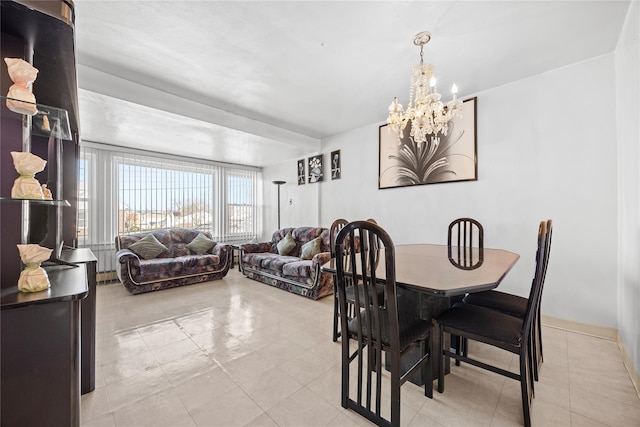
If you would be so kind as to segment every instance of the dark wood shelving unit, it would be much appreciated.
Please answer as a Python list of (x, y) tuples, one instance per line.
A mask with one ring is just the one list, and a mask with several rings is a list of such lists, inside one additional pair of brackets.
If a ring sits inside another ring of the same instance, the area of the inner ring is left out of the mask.
[[(40, 70), (32, 88), (40, 110), (48, 114), (53, 110), (65, 111), (65, 135), (45, 135), (37, 129), (37, 117), (22, 116), (7, 110), (4, 97), (0, 101), (0, 225), (2, 232), (0, 243), (0, 339), (2, 350), (0, 361), (0, 425), (5, 426), (80, 426), (80, 394), (92, 391), (95, 386), (95, 336), (96, 258), (89, 249), (75, 249), (77, 229), (77, 187), (79, 148), (79, 129), (74, 30), (74, 6), (72, 0), (38, 1), (25, 0), (11, 1), (3, 0), (0, 4), (0, 54), (4, 57), (23, 58)], [(70, 264), (43, 263), (51, 284), (48, 290), (32, 293), (18, 292), (17, 284), (22, 266), (16, 244), (39, 242), (38, 225), (47, 237), (54, 227), (57, 241), (64, 242), (67, 248), (57, 255), (57, 259)], [(29, 151), (48, 161), (46, 170), (35, 176), (38, 182), (50, 184), (52, 176), (56, 175), (54, 200), (14, 199), (10, 197), (12, 184), (17, 177), (10, 151)], [(9, 79), (6, 64), (1, 60), (0, 94), (4, 96), (13, 82)], [(48, 158), (51, 151), (51, 138), (56, 138), (59, 149), (55, 162)], [(50, 218), (55, 215), (56, 221), (44, 223), (40, 215)]]

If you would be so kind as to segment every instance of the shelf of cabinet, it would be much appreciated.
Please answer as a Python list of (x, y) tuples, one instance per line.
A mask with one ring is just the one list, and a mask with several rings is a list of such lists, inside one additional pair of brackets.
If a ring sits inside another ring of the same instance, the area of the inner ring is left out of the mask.
[(67, 110), (62, 109), (38, 103), (34, 104), (0, 95), (0, 100), (2, 104), (2, 115), (8, 114), (11, 117), (15, 116), (15, 120), (21, 120), (26, 115), (10, 110), (7, 106), (7, 101), (15, 101), (30, 105), (32, 105), (37, 112), (31, 117), (32, 121), (31, 131), (33, 135), (43, 136), (48, 137), (52, 135), (58, 139), (67, 140), (72, 140), (68, 114)]
[(15, 198), (5, 197), (0, 197), (0, 202), (21, 202), (26, 201), (30, 203), (28, 204), (54, 206), (69, 207), (72, 205), (66, 200), (56, 200), (34, 199)]

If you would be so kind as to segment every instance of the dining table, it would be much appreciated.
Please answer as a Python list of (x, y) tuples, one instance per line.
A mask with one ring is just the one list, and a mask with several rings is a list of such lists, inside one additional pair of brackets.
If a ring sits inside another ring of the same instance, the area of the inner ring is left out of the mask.
[[(468, 293), (479, 292), (496, 288), (519, 259), (519, 255), (503, 249), (485, 248), (466, 248), (434, 244), (403, 244), (394, 246), (398, 310), (416, 315), (425, 320), (431, 321)], [(384, 263), (384, 249), (379, 249), (379, 261), (375, 276), (382, 282), (386, 279)], [(419, 359), (419, 349), (415, 349), (415, 354), (407, 354), (401, 363), (401, 368), (406, 369), (413, 365), (413, 361)], [(320, 268), (324, 272), (336, 274), (335, 260), (331, 259)], [(423, 384), (422, 376), (418, 373), (413, 375), (409, 381), (419, 385)], [(437, 343), (435, 335), (431, 343)]]

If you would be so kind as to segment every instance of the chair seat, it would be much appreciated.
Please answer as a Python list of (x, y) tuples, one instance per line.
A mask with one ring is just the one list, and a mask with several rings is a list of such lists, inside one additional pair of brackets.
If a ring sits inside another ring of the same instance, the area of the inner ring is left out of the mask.
[(471, 293), (464, 297), (463, 301), (466, 303), (493, 309), (521, 318), (523, 318), (526, 312), (528, 299), (523, 297), (502, 292), (493, 290), (475, 293)]
[[(398, 324), (401, 349), (404, 349), (414, 342), (424, 339), (429, 336), (432, 327), (431, 323), (410, 314), (398, 312)], [(388, 320), (389, 316), (386, 308), (379, 308), (381, 325), (380, 326), (382, 338), (382, 345), (386, 347), (390, 347), (390, 334), (388, 324)], [(348, 329), (351, 336), (356, 336), (359, 330), (358, 318), (355, 317), (349, 320)], [(366, 324), (368, 318), (364, 310), (361, 314), (362, 321)], [(363, 333), (368, 339), (366, 328), (363, 328)], [(376, 341), (377, 336), (371, 337)]]
[(437, 318), (437, 323), (446, 328), (450, 328), (454, 330), (463, 331), (469, 335), (473, 335), (473, 339), (479, 341), (487, 343), (514, 352), (521, 346), (523, 319), (504, 313), (487, 308), (464, 303), (457, 303)]

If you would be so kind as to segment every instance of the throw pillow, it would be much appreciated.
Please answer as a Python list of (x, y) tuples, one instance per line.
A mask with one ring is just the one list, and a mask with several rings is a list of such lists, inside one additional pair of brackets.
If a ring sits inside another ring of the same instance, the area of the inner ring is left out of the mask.
[(296, 244), (295, 240), (291, 237), (291, 232), (288, 232), (286, 236), (279, 242), (278, 241), (277, 247), (278, 253), (281, 255), (286, 255), (288, 254), (295, 248)]
[(304, 244), (301, 249), (301, 259), (305, 260), (309, 260), (313, 258), (317, 254), (321, 252), (321, 244), (322, 242), (321, 237), (318, 237)]
[(206, 253), (213, 247), (217, 244), (215, 242), (207, 237), (203, 233), (199, 233), (187, 246), (191, 251), (198, 255), (202, 255)]
[(128, 247), (132, 251), (146, 260), (152, 259), (156, 257), (163, 252), (167, 250), (167, 247), (157, 240), (155, 236), (149, 233), (148, 235)]

